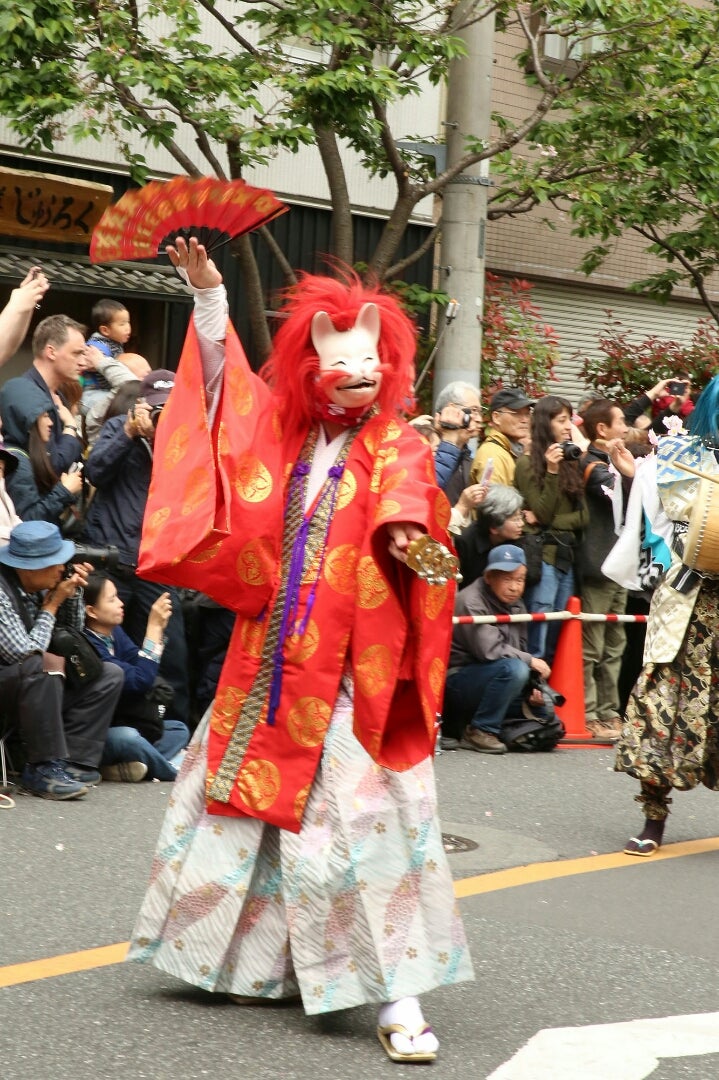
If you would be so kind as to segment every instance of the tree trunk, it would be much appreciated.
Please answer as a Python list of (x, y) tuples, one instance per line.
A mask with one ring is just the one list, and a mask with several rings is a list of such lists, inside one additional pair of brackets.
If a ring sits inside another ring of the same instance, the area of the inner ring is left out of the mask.
[(354, 240), (351, 202), (343, 163), (339, 151), (336, 136), (330, 128), (315, 127), (317, 138), (317, 144), (328, 184), (332, 209), (332, 256), (349, 267), (354, 263)]

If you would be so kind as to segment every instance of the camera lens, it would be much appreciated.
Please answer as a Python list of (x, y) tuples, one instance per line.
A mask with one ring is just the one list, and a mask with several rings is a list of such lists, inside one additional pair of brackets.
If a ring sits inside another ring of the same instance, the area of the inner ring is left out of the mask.
[(577, 460), (581, 457), (582, 452), (581, 448), (570, 440), (560, 443), (564, 460), (572, 461)]

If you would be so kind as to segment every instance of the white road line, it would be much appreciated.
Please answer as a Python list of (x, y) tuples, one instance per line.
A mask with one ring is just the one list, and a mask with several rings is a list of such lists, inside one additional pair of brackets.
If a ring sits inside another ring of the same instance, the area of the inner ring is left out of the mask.
[[(546, 1029), (540, 1031), (508, 1061), (495, 1070), (486, 1080), (579, 1080), (644, 1080), (656, 1069), (660, 1059), (719, 1053), (719, 1013), (712, 1013), (637, 1020), (614, 1024)], [(715, 1072), (719, 1076), (719, 1061)]]

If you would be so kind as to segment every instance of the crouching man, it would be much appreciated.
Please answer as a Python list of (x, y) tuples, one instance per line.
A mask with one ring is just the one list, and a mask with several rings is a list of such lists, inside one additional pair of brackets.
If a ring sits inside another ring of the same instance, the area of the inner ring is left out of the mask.
[[(550, 674), (549, 664), (527, 652), (527, 623), (500, 623), (454, 625), (442, 721), (443, 738), (458, 734), (463, 748), (491, 754), (504, 754), (508, 748), (499, 736), (505, 717), (521, 717), (523, 701), (542, 707), (542, 692), (536, 689), (525, 695), (532, 670), (545, 680)], [(507, 615), (524, 613), (526, 609), (522, 601), (527, 572), (525, 552), (517, 545), (503, 544), (492, 549), (483, 575), (457, 594), (455, 608), (456, 616)], [(463, 730), (451, 727), (460, 719)]]
[(81, 628), (84, 617), (82, 588), (92, 567), (85, 563), (75, 565), (69, 577), (64, 577), (65, 565), (75, 553), (74, 543), (63, 539), (56, 525), (42, 521), (26, 521), (13, 528), (8, 544), (0, 548), (0, 695), (3, 711), (17, 728), (26, 759), (20, 783), (26, 792), (48, 799), (63, 800), (85, 796), (89, 787), (100, 782), (99, 764), (108, 728), (123, 686), (123, 671), (115, 665), (105, 662), (102, 673), (88, 685), (73, 690), (58, 669), (59, 658), (47, 656), (56, 619), (61, 608), (63, 624)]

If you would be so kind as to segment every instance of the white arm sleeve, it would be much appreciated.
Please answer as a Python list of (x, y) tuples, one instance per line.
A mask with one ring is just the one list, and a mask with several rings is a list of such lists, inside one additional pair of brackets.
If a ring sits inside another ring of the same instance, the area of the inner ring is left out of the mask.
[(186, 273), (182, 268), (177, 268), (178, 272), (195, 296), (195, 305), (194, 316), (202, 360), (204, 382), (206, 391), (209, 425), (213, 423), (221, 388), (225, 356), (224, 344), (229, 311), (226, 291), (223, 284), (207, 289), (196, 289), (188, 282)]

